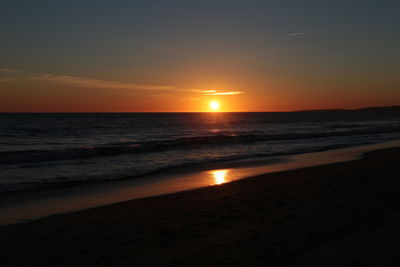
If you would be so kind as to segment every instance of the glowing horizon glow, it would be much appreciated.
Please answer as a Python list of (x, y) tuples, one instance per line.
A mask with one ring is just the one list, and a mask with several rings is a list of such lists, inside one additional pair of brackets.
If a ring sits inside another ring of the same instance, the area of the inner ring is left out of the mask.
[(218, 101), (213, 100), (213, 102), (212, 100), (209, 104), (210, 109), (213, 111), (218, 111), (220, 107), (220, 105)]
[(219, 185), (228, 182), (227, 180), (227, 176), (230, 170), (228, 169), (224, 169), (222, 170), (216, 170), (210, 171), (210, 173), (212, 176), (214, 180), (214, 185)]

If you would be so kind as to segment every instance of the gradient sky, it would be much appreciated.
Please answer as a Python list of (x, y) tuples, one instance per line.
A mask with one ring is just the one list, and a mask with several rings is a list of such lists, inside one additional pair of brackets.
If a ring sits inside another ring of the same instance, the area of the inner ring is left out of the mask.
[(140, 112), (207, 111), (209, 100), (219, 100), (223, 111), (276, 111), (306, 109), (352, 108), (400, 104), (400, 1), (381, 0), (289, 1), (233, 1), (172, 1), (166, 0), (148, 1), (19, 1), (3, 1), (0, 10), (0, 112)]

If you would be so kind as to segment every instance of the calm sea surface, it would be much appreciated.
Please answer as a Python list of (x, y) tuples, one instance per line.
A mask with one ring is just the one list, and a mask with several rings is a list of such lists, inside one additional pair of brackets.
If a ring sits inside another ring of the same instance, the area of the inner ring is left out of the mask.
[(61, 186), (85, 182), (92, 182), (142, 176), (144, 180), (147, 174), (173, 168), (185, 168), (223, 161), (252, 158), (257, 159), (279, 155), (302, 153), (325, 150), (332, 148), (383, 142), (400, 139), (400, 112), (364, 111), (318, 111), (312, 112), (268, 113), (211, 113), (115, 114), (0, 114), (0, 194), (11, 192)]

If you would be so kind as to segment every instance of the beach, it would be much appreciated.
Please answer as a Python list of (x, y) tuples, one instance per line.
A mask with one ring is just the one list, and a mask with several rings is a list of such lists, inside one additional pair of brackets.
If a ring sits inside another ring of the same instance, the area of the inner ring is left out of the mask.
[(229, 183), (194, 190), (141, 199), (70, 213), (51, 216), (30, 222), (0, 226), (1, 256), (0, 265), (6, 266), (202, 266), (398, 266), (400, 259), (397, 254), (396, 245), (400, 233), (399, 190), (400, 182), (399, 147), (366, 153), (363, 159), (262, 175)]
[(399, 241), (400, 237), (400, 81), (398, 73), (400, 68), (400, 1), (86, 1), (3, 1), (0, 11), (2, 39), (0, 49), (0, 267), (29, 266), (120, 266), (157, 267), (161, 266), (336, 267), (400, 266)]

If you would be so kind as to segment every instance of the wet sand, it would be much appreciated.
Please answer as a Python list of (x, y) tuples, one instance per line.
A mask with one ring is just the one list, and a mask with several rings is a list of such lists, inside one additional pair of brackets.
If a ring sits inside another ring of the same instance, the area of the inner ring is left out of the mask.
[(0, 266), (220, 266), (400, 266), (400, 256), (397, 251), (397, 245), (400, 238), (400, 148), (369, 152), (363, 159), (353, 161), (262, 175), (221, 185), (167, 195), (130, 201), (68, 214), (56, 215), (30, 222), (0, 227)]
[(259, 175), (308, 167), (349, 161), (358, 159), (366, 152), (387, 148), (400, 147), (400, 141), (389, 142), (334, 149), (317, 152), (264, 158), (260, 158), (223, 162), (218, 162), (194, 168), (179, 168), (161, 172), (157, 174), (139, 178), (129, 177), (120, 180), (91, 183), (73, 186), (8, 194), (0, 196), (0, 225), (29, 221), (55, 214), (66, 213), (142, 198), (173, 193), (221, 184)]

